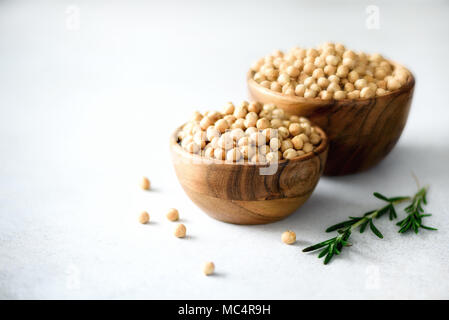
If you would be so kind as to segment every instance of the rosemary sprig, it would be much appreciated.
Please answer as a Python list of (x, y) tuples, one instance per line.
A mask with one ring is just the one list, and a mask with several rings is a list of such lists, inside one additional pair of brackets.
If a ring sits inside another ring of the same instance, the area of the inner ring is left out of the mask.
[(435, 228), (426, 226), (422, 224), (422, 218), (427, 217), (432, 215), (430, 214), (424, 214), (423, 205), (427, 205), (427, 201), (426, 197), (428, 188), (427, 186), (420, 189), (415, 195), (412, 199), (412, 203), (403, 210), (408, 214), (406, 218), (398, 222), (397, 224), (400, 228), (398, 232), (400, 233), (404, 233), (412, 229), (417, 235), (420, 228), (431, 230), (438, 230)]
[(377, 198), (388, 203), (388, 204), (376, 210), (370, 211), (359, 217), (349, 217), (349, 220), (341, 222), (326, 229), (326, 232), (338, 231), (339, 234), (335, 237), (303, 249), (303, 252), (309, 252), (322, 249), (317, 258), (325, 257), (324, 264), (328, 264), (335, 255), (339, 255), (344, 247), (351, 246), (349, 239), (353, 230), (359, 227), (360, 233), (363, 233), (369, 225), (371, 231), (378, 237), (382, 239), (383, 235), (374, 224), (373, 220), (377, 218), (377, 219), (388, 213), (390, 220), (396, 219), (397, 215), (394, 205), (410, 200), (410, 197), (395, 197), (389, 198), (379, 193), (375, 192), (373, 195)]

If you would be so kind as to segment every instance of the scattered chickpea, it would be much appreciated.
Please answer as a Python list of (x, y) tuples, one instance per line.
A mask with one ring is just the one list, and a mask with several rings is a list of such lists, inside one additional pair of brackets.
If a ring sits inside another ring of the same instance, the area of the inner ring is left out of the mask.
[(150, 180), (146, 177), (142, 177), (141, 184), (142, 185), (140, 185), (143, 190), (150, 190), (151, 185)]
[(292, 230), (288, 230), (284, 232), (283, 231), (281, 238), (282, 242), (289, 245), (294, 244), (296, 241), (296, 236), (295, 232), (291, 231)]
[(178, 224), (175, 229), (174, 234), (176, 237), (180, 238), (184, 238), (186, 235), (186, 228), (184, 224)]
[(215, 267), (214, 263), (212, 262), (206, 262), (203, 267), (203, 273), (207, 276), (212, 275), (214, 273)]
[(149, 222), (150, 218), (149, 214), (145, 211), (144, 211), (140, 214), (139, 218), (139, 222), (142, 224), (145, 224)]
[(171, 221), (177, 221), (179, 218), (179, 213), (177, 209), (173, 208), (169, 209), (169, 210), (166, 215), (167, 219)]

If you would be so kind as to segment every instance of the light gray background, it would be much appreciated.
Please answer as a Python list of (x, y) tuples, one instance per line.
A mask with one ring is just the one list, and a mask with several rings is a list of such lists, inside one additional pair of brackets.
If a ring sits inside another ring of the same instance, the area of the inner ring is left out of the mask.
[[(446, 1), (347, 1), (219, 2), (205, 1), (121, 2), (120, 1), (0, 1), (0, 298), (289, 298), (449, 298), (448, 168), (449, 154), (448, 106), (449, 6)], [(410, 117), (401, 139), (389, 157), (373, 170), (353, 176), (322, 179), (310, 200), (292, 216), (278, 223), (261, 226), (235, 226), (212, 220), (191, 203), (177, 182), (168, 153), (168, 135), (196, 109), (203, 111), (219, 107), (228, 101), (238, 102), (247, 98), (245, 75), (251, 62), (277, 48), (286, 49), (296, 45), (313, 46), (328, 40), (341, 42), (352, 48), (381, 53), (408, 66), (416, 74), (417, 84)], [(390, 195), (411, 194), (417, 189), (410, 173), (415, 172), (422, 184), (431, 184), (428, 210), (435, 215), (426, 221), (440, 230), (416, 235), (398, 235), (395, 226), (385, 219), (378, 223), (386, 238), (378, 241), (371, 233), (353, 236), (354, 246), (326, 267), (314, 254), (302, 254), (301, 248), (327, 238), (324, 228), (345, 218), (377, 207), (380, 203), (370, 195), (375, 190)], [(174, 225), (164, 218), (169, 207), (177, 207), (190, 237), (181, 240), (172, 236)], [(377, 5), (380, 11), (380, 30), (366, 28), (367, 5)], [(282, 244), (279, 237), (287, 228), (296, 231), (298, 242), (293, 247)], [(217, 274), (211, 277), (202, 276), (201, 264), (209, 260), (215, 261)], [(150, 177), (153, 187), (152, 192), (144, 192), (137, 187), (142, 175)], [(152, 222), (145, 226), (138, 224), (137, 217), (141, 210), (149, 210)]]

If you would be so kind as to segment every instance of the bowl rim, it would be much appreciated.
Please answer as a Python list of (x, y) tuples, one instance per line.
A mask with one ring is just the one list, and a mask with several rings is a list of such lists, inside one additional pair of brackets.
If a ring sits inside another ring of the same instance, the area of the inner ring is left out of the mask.
[[(197, 154), (193, 154), (188, 152), (182, 148), (178, 142), (177, 134), (181, 129), (184, 125), (184, 124), (175, 130), (170, 137), (170, 143), (171, 149), (181, 156), (185, 158), (189, 158), (192, 160), (197, 160), (202, 162), (200, 163), (211, 164), (216, 164), (232, 166), (254, 166), (260, 168), (269, 166), (270, 163), (262, 163), (240, 162), (232, 162), (227, 160), (223, 160), (207, 158)], [(277, 162), (278, 165), (284, 165), (293, 162), (299, 162), (308, 160), (318, 156), (328, 150), (329, 144), (329, 140), (327, 135), (324, 130), (317, 126), (312, 123), (317, 129), (322, 138), (321, 142), (315, 150), (311, 152), (305, 154), (291, 159), (284, 159)]]
[(398, 93), (407, 91), (414, 86), (415, 82), (415, 78), (413, 74), (409, 69), (402, 65), (392, 60), (385, 59), (395, 67), (401, 67), (405, 69), (409, 72), (409, 76), (407, 79), (406, 83), (396, 90), (391, 91), (381, 96), (377, 96), (369, 98), (343, 99), (337, 100), (333, 98), (328, 100), (324, 100), (320, 98), (307, 98), (295, 96), (288, 96), (282, 93), (277, 92), (262, 86), (258, 83), (252, 78), (253, 70), (249, 69), (247, 76), (247, 81), (248, 87), (253, 87), (265, 95), (267, 95), (281, 99), (285, 100), (293, 104), (304, 103), (317, 106), (332, 105), (336, 103), (344, 104), (356, 101), (367, 101), (372, 99), (385, 98), (394, 95)]

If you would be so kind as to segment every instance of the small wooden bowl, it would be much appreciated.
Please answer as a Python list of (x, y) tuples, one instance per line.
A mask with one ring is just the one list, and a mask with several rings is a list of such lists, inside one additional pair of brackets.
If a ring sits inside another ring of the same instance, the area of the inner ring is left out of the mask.
[[(405, 126), (408, 116), (414, 90), (415, 80), (411, 72), (406, 84), (399, 89), (378, 97), (363, 99), (325, 100), (284, 95), (265, 88), (252, 79), (252, 72), (250, 71), (247, 76), (247, 80), (250, 97), (255, 101), (274, 104), (283, 109), (290, 115), (305, 116), (326, 132), (330, 141), (329, 154), (324, 175), (341, 175), (350, 174), (366, 170), (376, 165), (392, 150), (399, 138)], [(395, 66), (400, 66), (398, 63), (390, 62)]]
[(183, 188), (192, 201), (213, 218), (229, 223), (240, 224), (264, 224), (280, 220), (291, 214), (297, 209), (310, 197), (322, 174), (325, 166), (328, 149), (328, 139), (323, 130), (317, 129), (322, 137), (322, 142), (314, 151), (291, 160), (281, 160), (270, 174), (261, 176), (261, 170), (267, 170), (267, 165), (247, 163), (235, 163), (222, 160), (209, 159), (195, 154), (191, 154), (182, 149), (177, 140), (178, 129), (171, 137), (170, 144), (172, 158), (177, 176)]

